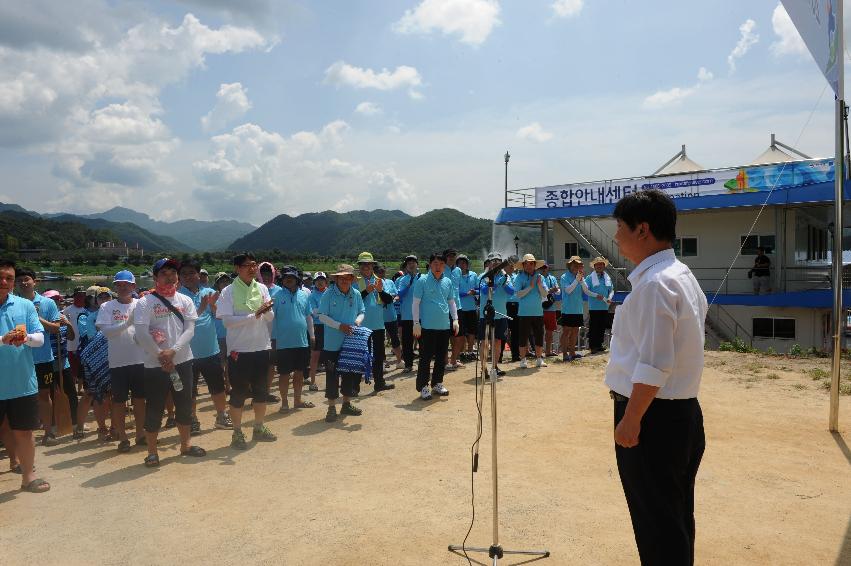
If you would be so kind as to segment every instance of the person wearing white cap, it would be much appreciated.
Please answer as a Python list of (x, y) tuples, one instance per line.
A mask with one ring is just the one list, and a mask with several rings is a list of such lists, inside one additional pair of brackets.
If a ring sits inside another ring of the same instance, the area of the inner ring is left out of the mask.
[(143, 425), (145, 421), (145, 379), (143, 352), (135, 340), (134, 313), (139, 300), (132, 296), (136, 288), (136, 280), (132, 272), (124, 270), (119, 272), (114, 276), (113, 283), (117, 298), (109, 301), (102, 305), (97, 314), (96, 327), (102, 332), (108, 343), (108, 359), (110, 375), (112, 403), (111, 412), (111, 422), (116, 431), (119, 443), (117, 448), (118, 452), (129, 452), (131, 448), (126, 432), (126, 410), (125, 405), (131, 393), (133, 401), (133, 413), (136, 424), (136, 445), (146, 444)]
[(199, 272), (199, 277), (200, 287), (205, 288), (210, 288), (209, 281), (209, 274), (207, 270), (202, 268)]
[(529, 336), (534, 336), (535, 344), (536, 363), (537, 367), (547, 367), (543, 355), (543, 346), (544, 330), (542, 301), (546, 299), (548, 290), (541, 274), (535, 271), (545, 262), (536, 259), (533, 254), (526, 254), (517, 266), (521, 270), (514, 279), (514, 286), (519, 302), (518, 315), (519, 313), (520, 368), (527, 368), (526, 354), (528, 350)]
[(606, 328), (610, 326), (609, 308), (614, 294), (614, 288), (611, 278), (604, 270), (610, 264), (605, 257), (595, 257), (591, 263), (594, 271), (586, 277), (585, 282), (588, 290), (589, 324), (589, 349), (592, 354), (605, 351), (603, 341)]

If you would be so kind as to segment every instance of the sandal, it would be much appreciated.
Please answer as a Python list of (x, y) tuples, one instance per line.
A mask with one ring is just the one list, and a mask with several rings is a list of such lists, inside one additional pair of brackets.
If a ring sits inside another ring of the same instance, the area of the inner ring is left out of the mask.
[(154, 454), (149, 454), (144, 460), (144, 465), (147, 467), (159, 467), (160, 463), (158, 455)]
[(303, 401), (300, 403), (295, 405), (295, 408), (301, 409), (310, 408), (314, 408), (315, 404), (309, 401)]
[(310, 383), (309, 388), (308, 386), (309, 391), (319, 391), (319, 389), (318, 385), (314, 383)]
[(42, 493), (50, 490), (50, 484), (44, 480), (40, 478), (32, 480), (30, 483), (21, 486), (21, 490), (26, 491), (32, 493)]
[(206, 452), (202, 447), (192, 445), (187, 451), (181, 450), (181, 455), (185, 456), (198, 457), (202, 457), (206, 456)]
[(10, 471), (13, 473), (19, 474), (22, 474), (22, 468), (20, 464), (19, 464), (12, 468), (10, 468)]
[(131, 447), (129, 439), (125, 439), (120, 441), (117, 447), (117, 451), (120, 453), (126, 453), (130, 451)]

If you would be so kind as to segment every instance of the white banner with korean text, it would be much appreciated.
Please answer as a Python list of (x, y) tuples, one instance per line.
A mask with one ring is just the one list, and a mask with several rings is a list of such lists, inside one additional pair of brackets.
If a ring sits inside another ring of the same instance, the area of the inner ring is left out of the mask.
[(562, 208), (615, 203), (625, 196), (641, 190), (660, 189), (673, 198), (685, 198), (767, 191), (824, 182), (833, 181), (833, 159), (820, 159), (768, 165), (723, 169), (694, 173), (656, 177), (643, 177), (535, 188), (535, 208)]

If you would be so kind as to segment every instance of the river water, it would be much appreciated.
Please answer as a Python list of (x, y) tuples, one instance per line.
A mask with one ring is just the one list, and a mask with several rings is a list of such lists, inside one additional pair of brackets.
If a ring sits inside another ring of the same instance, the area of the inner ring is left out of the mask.
[[(70, 295), (76, 286), (82, 286), (87, 288), (93, 285), (98, 285), (112, 288), (112, 277), (105, 277), (92, 276), (90, 277), (77, 277), (73, 280), (38, 282), (36, 291), (41, 292), (51, 289), (57, 290), (65, 295)], [(142, 288), (149, 288), (153, 286), (152, 278), (148, 277), (137, 277), (137, 285)]]

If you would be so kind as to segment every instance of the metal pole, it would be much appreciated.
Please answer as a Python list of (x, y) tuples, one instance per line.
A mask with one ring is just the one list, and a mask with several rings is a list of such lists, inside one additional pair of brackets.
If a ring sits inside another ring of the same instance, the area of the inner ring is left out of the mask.
[(505, 166), (505, 178), (504, 176), (505, 182), (504, 188), (505, 194), (505, 208), (509, 207), (508, 206), (508, 166), (510, 155), (507, 150), (504, 156)]
[(839, 385), (840, 381), (841, 341), (844, 322), (842, 293), (843, 287), (843, 263), (842, 259), (843, 249), (843, 188), (845, 175), (844, 158), (844, 140), (843, 121), (845, 113), (844, 90), (844, 59), (843, 55), (844, 43), (843, 2), (840, 0), (837, 4), (837, 29), (839, 50), (838, 59), (838, 88), (836, 104), (835, 153), (835, 204), (833, 262), (832, 268), (833, 278), (833, 348), (831, 372), (829, 427), (830, 432), (838, 432)]
[[(499, 548), (500, 546), (499, 539), (498, 478), (497, 445), (497, 411), (496, 388), (497, 377), (496, 370), (498, 355), (495, 340), (495, 322), (491, 327), (490, 337), (491, 341), (491, 401), (492, 447), (492, 479), (493, 501), (493, 546)], [(492, 298), (493, 287), (489, 287), (489, 298)]]

